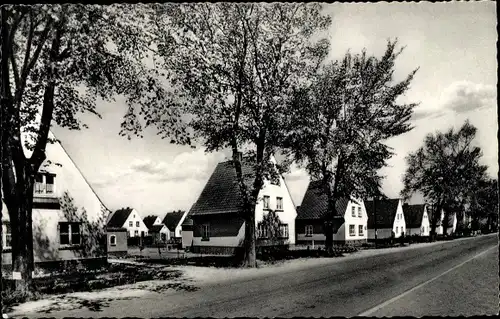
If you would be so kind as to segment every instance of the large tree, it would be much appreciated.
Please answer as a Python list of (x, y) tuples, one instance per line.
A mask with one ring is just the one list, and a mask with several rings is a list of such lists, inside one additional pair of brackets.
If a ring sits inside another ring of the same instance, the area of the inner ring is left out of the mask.
[[(312, 73), (327, 53), (329, 44), (326, 40), (310, 41), (315, 32), (326, 28), (330, 23), (330, 18), (321, 14), (321, 5), (311, 3), (250, 3), (199, 3), (164, 6), (158, 6), (159, 18), (156, 22), (160, 38), (158, 49), (165, 61), (166, 68), (178, 99), (184, 103), (187, 124), (196, 140), (210, 152), (230, 148), (243, 204), (242, 216), (245, 221), (244, 266), (256, 267), (255, 244), (255, 207), (258, 195), (266, 176), (274, 174), (268, 159), (279, 150), (284, 133), (283, 117), (288, 98), (295, 87)], [(246, 150), (245, 158), (253, 165), (254, 171), (250, 184), (244, 183), (248, 176), (244, 176), (239, 154)]]
[(469, 215), (472, 217), (472, 224), (474, 231), (479, 228), (481, 219), (486, 219), (487, 221), (486, 227), (489, 230), (495, 229), (498, 224), (499, 202), (498, 184), (496, 179), (485, 178), (479, 181), (478, 186), (470, 195)]
[(298, 163), (304, 164), (312, 179), (321, 181), (320, 189), (328, 198), (328, 209), (325, 219), (326, 248), (331, 252), (333, 245), (333, 234), (343, 222), (343, 216), (336, 216), (335, 205), (338, 198), (354, 196), (360, 198), (375, 196), (381, 196), (380, 186), (382, 178), (379, 174), (379, 170), (386, 165), (386, 161), (392, 156), (391, 149), (383, 142), (387, 139), (404, 133), (412, 129), (409, 122), (415, 103), (398, 103), (397, 99), (408, 90), (416, 70), (407, 75), (401, 82), (395, 82), (393, 76), (396, 60), (403, 49), (397, 49), (397, 43), (388, 41), (386, 52), (382, 57), (368, 56), (365, 50), (360, 54), (347, 53), (342, 60), (331, 62), (323, 66), (309, 86), (296, 91), (295, 98), (289, 108), (289, 124), (293, 129), (287, 139), (289, 151)]
[(406, 159), (407, 167), (403, 180), (404, 187), (401, 193), (402, 197), (409, 198), (414, 192), (419, 192), (423, 195), (427, 202), (432, 204), (431, 235), (435, 234), (437, 224), (441, 216), (440, 212), (444, 209), (445, 213), (444, 224), (445, 232), (450, 213), (455, 212), (461, 207), (471, 202), (472, 196), (480, 184), (484, 180), (487, 167), (479, 163), (482, 153), (481, 149), (473, 143), (476, 135), (477, 129), (467, 120), (460, 129), (456, 130), (452, 128), (445, 133), (439, 132), (427, 135), (424, 141), (424, 145), (414, 152), (409, 154)]
[[(31, 282), (31, 273), (34, 267), (33, 258), (32, 212), (33, 190), (35, 174), (46, 160), (45, 151), (51, 125), (55, 124), (72, 129), (79, 129), (85, 126), (78, 119), (77, 113), (90, 112), (99, 116), (97, 103), (101, 100), (111, 101), (117, 95), (125, 95), (127, 104), (142, 109), (142, 118), (146, 119), (155, 116), (154, 111), (164, 107), (159, 101), (167, 93), (158, 78), (158, 71), (148, 68), (142, 59), (152, 52), (151, 47), (152, 34), (148, 28), (149, 6), (125, 5), (101, 6), (77, 4), (60, 4), (62, 5), (3, 6), (1, 10), (2, 45), (1, 68), (2, 168), (2, 195), (7, 207), (12, 227), (12, 252), (13, 270), (21, 273), (22, 279), (16, 287), (27, 292)], [(128, 111), (122, 127), (139, 127), (141, 122), (137, 116)], [(173, 109), (163, 112), (163, 120), (172, 119), (168, 127), (174, 130)], [(24, 132), (30, 136), (25, 143)]]

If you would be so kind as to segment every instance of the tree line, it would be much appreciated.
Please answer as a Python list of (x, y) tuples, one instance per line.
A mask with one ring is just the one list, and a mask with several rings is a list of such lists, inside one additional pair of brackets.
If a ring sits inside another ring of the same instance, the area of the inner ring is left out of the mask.
[[(324, 33), (331, 25), (331, 18), (323, 13), (321, 4), (314, 3), (200, 3), (166, 4), (118, 4), (107, 6), (72, 4), (20, 6), (16, 5), (3, 6), (1, 10), (1, 148), (2, 158), (1, 169), (2, 197), (7, 207), (12, 227), (12, 250), (13, 270), (21, 273), (23, 279), (17, 283), (17, 290), (30, 291), (33, 262), (32, 208), (34, 176), (46, 159), (45, 149), (51, 124), (78, 130), (86, 127), (78, 118), (78, 113), (89, 112), (99, 116), (99, 100), (109, 101), (120, 95), (125, 97), (127, 108), (119, 134), (128, 138), (139, 136), (145, 128), (151, 127), (169, 143), (202, 147), (208, 152), (230, 149), (243, 204), (241, 216), (245, 221), (243, 266), (256, 267), (255, 205), (265, 179), (287, 170), (291, 160), (301, 164), (313, 179), (321, 180), (322, 190), (327, 196), (329, 209), (325, 223), (327, 250), (332, 251), (334, 231), (342, 224), (342, 217), (335, 215), (335, 200), (342, 196), (380, 196), (382, 177), (379, 173), (394, 152), (383, 142), (413, 129), (410, 120), (417, 103), (400, 103), (398, 98), (409, 90), (417, 67), (399, 81), (394, 78), (395, 62), (404, 49), (395, 41), (389, 41), (383, 56), (347, 52), (340, 60), (329, 61), (330, 44)], [(405, 196), (418, 189), (439, 205), (466, 205), (460, 201), (465, 192), (459, 190), (460, 182), (451, 180), (450, 170), (440, 172), (444, 182), (430, 187), (435, 169), (425, 174), (417, 166), (430, 151), (429, 160), (446, 161), (447, 149), (435, 156), (436, 148), (431, 147), (407, 159), (409, 167), (405, 181)], [(467, 168), (460, 166), (478, 156), (477, 151), (468, 153), (452, 145), (457, 157), (454, 174), (479, 174), (481, 167)], [(254, 167), (252, 182), (246, 184), (239, 155), (242, 151)], [(280, 153), (287, 158), (276, 171), (270, 163), (270, 156)], [(470, 201), (471, 207), (484, 207), (491, 199)], [(32, 138), (24, 142), (20, 132), (28, 132)], [(478, 194), (471, 185), (467, 199)], [(467, 136), (459, 142), (469, 146)], [(471, 134), (470, 124), (462, 134)], [(32, 156), (27, 156), (23, 148), (29, 149)], [(488, 185), (478, 181), (486, 191)]]

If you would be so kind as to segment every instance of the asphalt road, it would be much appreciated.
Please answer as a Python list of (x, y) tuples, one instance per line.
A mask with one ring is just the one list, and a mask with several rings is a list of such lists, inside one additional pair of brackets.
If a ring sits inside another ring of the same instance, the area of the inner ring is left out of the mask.
[(462, 240), (457, 240), (406, 250), (393, 249), (393, 252), (359, 258), (347, 258), (326, 264), (275, 274), (202, 286), (200, 290), (193, 292), (184, 291), (166, 295), (154, 293), (135, 299), (114, 301), (100, 312), (81, 310), (54, 312), (42, 315), (60, 317), (132, 316), (143, 317), (246, 317), (343, 316), (348, 317), (361, 315), (372, 316), (421, 316), (425, 315), (448, 316), (493, 315), (499, 312), (498, 238), (495, 234)]

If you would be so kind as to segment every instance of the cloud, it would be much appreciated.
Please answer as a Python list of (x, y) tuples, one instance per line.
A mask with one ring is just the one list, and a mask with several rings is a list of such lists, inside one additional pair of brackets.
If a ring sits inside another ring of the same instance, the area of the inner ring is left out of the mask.
[(307, 180), (309, 177), (305, 169), (300, 167), (296, 164), (292, 164), (290, 167), (290, 171), (288, 173), (284, 174), (285, 179), (288, 181)]
[(443, 104), (445, 109), (451, 110), (457, 113), (463, 113), (488, 107), (491, 107), (496, 105), (497, 94), (496, 89), (493, 85), (487, 85), (479, 83), (474, 83), (466, 81), (453, 82), (445, 91), (443, 94)]
[(496, 106), (497, 96), (496, 88), (492, 85), (488, 85), (480, 83), (475, 83), (468, 81), (457, 81), (452, 83), (444, 89), (442, 93), (436, 101), (428, 101), (425, 106), (416, 108), (412, 117), (413, 121), (425, 120), (441, 117), (446, 115), (451, 116), (458, 114), (466, 113)]
[(216, 163), (223, 160), (224, 156), (220, 153), (215, 153), (205, 154), (203, 150), (199, 149), (194, 151), (181, 153), (175, 157), (170, 162), (162, 161), (153, 161), (149, 159), (138, 159), (133, 161), (130, 166), (131, 171), (142, 176), (159, 182), (176, 181), (181, 181), (189, 179), (198, 180), (204, 180), (208, 177)]

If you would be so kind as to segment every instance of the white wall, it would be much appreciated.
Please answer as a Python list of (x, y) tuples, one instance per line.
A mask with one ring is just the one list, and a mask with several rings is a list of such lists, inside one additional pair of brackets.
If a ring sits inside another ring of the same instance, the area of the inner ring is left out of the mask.
[[(63, 192), (67, 191), (73, 199), (76, 206), (80, 208), (85, 208), (90, 221), (96, 221), (102, 213), (103, 204), (94, 192), (84, 177), (64, 149), (58, 142), (53, 144), (47, 144), (46, 151), (47, 159), (41, 167), (48, 171), (56, 174), (55, 181), (55, 192), (58, 197), (62, 196)], [(53, 163), (47, 166), (45, 164), (50, 160)], [(53, 164), (58, 162), (61, 166)], [(51, 134), (48, 134), (53, 138), (55, 137)]]
[(406, 235), (410, 236), (414, 235), (425, 236), (429, 236), (430, 234), (430, 226), (429, 215), (428, 215), (426, 207), (424, 207), (424, 211), (420, 225), (421, 225), (421, 227), (415, 228), (407, 228), (406, 233)]
[(278, 211), (276, 212), (282, 222), (283, 223), (288, 225), (288, 243), (294, 245), (295, 243), (295, 219), (297, 215), (296, 208), (283, 177), (279, 176), (280, 185), (272, 185), (269, 181), (265, 181), (264, 185), (259, 194), (259, 199), (255, 208), (255, 219), (256, 227), (263, 219), (264, 214), (268, 211), (264, 211), (263, 200), (263, 196), (270, 196), (270, 209), (275, 210), (277, 202), (277, 197), (283, 198), (283, 211)]
[(457, 217), (456, 213), (453, 213), (453, 218), (452, 227), (448, 227), (447, 230), (447, 234), (449, 235), (453, 234), (456, 230), (457, 226)]
[(325, 237), (324, 233), (314, 233), (310, 236), (306, 236), (305, 233), (301, 233), (297, 234), (297, 241), (325, 241), (326, 239), (326, 235)]
[(185, 230), (183, 231), (182, 232), (182, 246), (183, 248), (190, 247), (192, 242), (193, 242), (193, 231), (191, 230)]
[[(453, 218), (453, 222), (452, 227), (448, 227), (447, 230), (447, 234), (449, 235), (455, 232), (456, 231), (457, 223), (457, 217), (456, 213), (454, 213), (452, 214)], [(441, 235), (442, 235), (444, 231), (444, 226), (443, 228), (442, 223), (443, 225), (445, 214), (443, 209), (441, 212), (441, 226), (436, 227), (436, 234)]]
[[(194, 247), (195, 246), (202, 246), (225, 247), (238, 247), (242, 241), (244, 237), (245, 229), (244, 230), (245, 224), (243, 223), (239, 230), (237, 236), (227, 237), (212, 237), (207, 241), (202, 240), (202, 237), (192, 237)], [(186, 237), (186, 243), (190, 244), (189, 243), (189, 239), (190, 238)], [(184, 243), (184, 238), (183, 241)]]
[[(360, 206), (351, 200), (348, 203), (344, 216), (345, 222), (334, 236), (334, 240), (342, 241), (347, 240), (360, 240), (367, 239), (368, 237), (367, 222), (368, 218), (364, 204), (363, 200), (358, 200)], [(349, 233), (349, 225), (355, 225), (355, 235), (351, 236)], [(359, 235), (359, 225), (363, 226), (363, 235)], [(362, 213), (361, 217), (358, 216), (358, 208), (361, 208)], [(353, 206), (355, 210), (355, 217), (352, 216), (352, 210)]]
[[(379, 239), (390, 238), (392, 234), (392, 229), (390, 228), (384, 228), (380, 229), (377, 229), (377, 239)], [(369, 229), (368, 232), (368, 239), (375, 239), (375, 230), (373, 229)]]
[(159, 216), (157, 216), (153, 224), (154, 225), (161, 225), (162, 223), (162, 221)]
[(188, 213), (188, 211), (186, 211), (183, 215), (175, 229), (175, 237), (180, 238), (178, 237), (182, 237), (182, 226), (181, 226), (185, 219)]
[(399, 238), (400, 237), (402, 233), (406, 233), (406, 224), (404, 214), (402, 207), (402, 203), (399, 199), (396, 215), (394, 219), (393, 227), (392, 229), (395, 233), (395, 238)]
[[(144, 235), (147, 236), (148, 234), (148, 229), (146, 225), (144, 224), (142, 216), (139, 214), (137, 210), (133, 209), (132, 210), (122, 227), (127, 229), (129, 232), (130, 237), (136, 237), (135, 233), (136, 229), (138, 232), (137, 236), (139, 237), (141, 236), (141, 232), (144, 231)], [(132, 226), (129, 226), (129, 222), (132, 222)], [(139, 222), (139, 226), (137, 228), (136, 224), (138, 222)]]
[[(85, 209), (87, 216), (89, 222), (97, 222), (99, 218), (106, 217), (107, 211), (100, 200), (60, 143), (48, 143), (46, 147), (46, 154), (47, 158), (41, 167), (41, 170), (56, 174), (54, 181), (54, 194), (37, 194), (37, 197), (61, 197), (65, 191), (73, 198), (73, 203), (79, 210)], [(42, 237), (45, 243), (37, 247), (36, 237), (34, 239), (34, 249), (35, 261), (50, 260), (57, 259), (61, 260), (78, 258), (72, 250), (59, 250), (59, 241), (58, 222), (66, 221), (62, 211), (54, 209), (33, 209), (33, 224), (34, 236)], [(4, 207), (2, 220), (8, 220), (8, 214), (5, 204)], [(28, 149), (24, 149), (26, 156), (30, 157), (31, 153)], [(53, 139), (56, 137), (49, 131), (49, 137)], [(48, 164), (49, 161), (53, 163)]]

